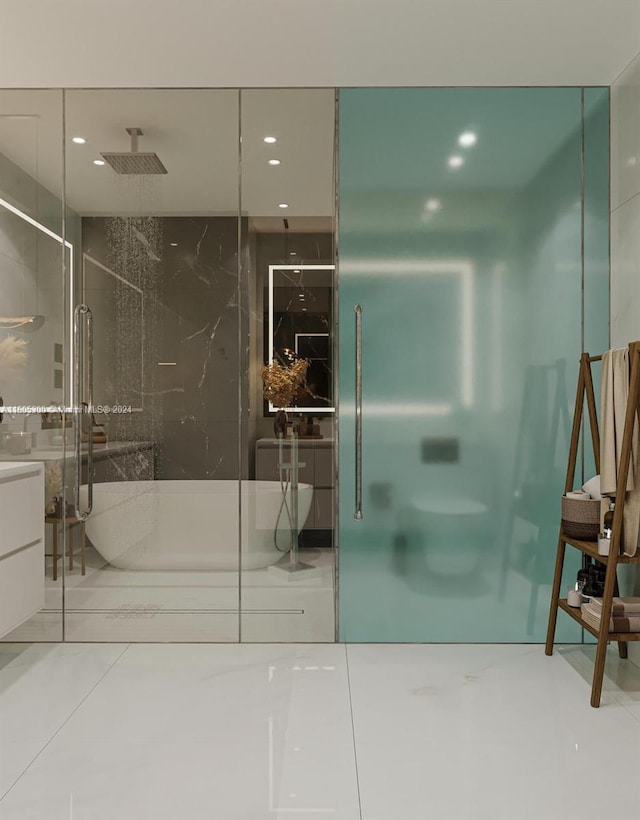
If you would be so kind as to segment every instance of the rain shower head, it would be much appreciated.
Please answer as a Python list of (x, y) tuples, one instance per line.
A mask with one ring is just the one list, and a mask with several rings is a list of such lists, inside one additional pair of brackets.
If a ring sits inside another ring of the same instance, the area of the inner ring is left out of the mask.
[(117, 174), (134, 175), (166, 174), (167, 170), (158, 157), (156, 153), (138, 152), (138, 137), (143, 135), (142, 129), (135, 127), (125, 129), (131, 135), (131, 152), (104, 152), (100, 155), (105, 159)]

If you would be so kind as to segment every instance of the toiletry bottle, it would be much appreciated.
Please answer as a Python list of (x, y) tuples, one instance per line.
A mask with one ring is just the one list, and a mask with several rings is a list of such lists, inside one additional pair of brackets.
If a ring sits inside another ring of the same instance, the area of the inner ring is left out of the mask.
[(605, 513), (603, 523), (603, 529), (605, 537), (610, 538), (612, 533), (615, 507), (615, 500), (610, 500), (609, 510)]
[(588, 568), (584, 567), (578, 571), (576, 580), (575, 589), (582, 594), (589, 577)]

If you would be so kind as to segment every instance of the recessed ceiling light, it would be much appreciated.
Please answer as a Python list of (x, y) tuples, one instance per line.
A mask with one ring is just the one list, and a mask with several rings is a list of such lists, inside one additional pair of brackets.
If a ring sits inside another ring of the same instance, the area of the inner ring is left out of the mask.
[(288, 208), (290, 206), (286, 203), (279, 203), (279, 208), (284, 209)]
[(268, 164), (274, 166), (281, 164), (281, 161), (278, 159), (270, 159), (269, 161), (268, 159)]
[(93, 161), (93, 164), (97, 166), (103, 166), (106, 164), (104, 160), (100, 159), (97, 159)]
[(77, 144), (84, 144), (86, 143), (86, 139), (82, 137), (78, 136), (72, 138), (72, 142), (73, 142)]
[(295, 256), (297, 255), (295, 251), (292, 251), (288, 254), (291, 256)]
[(473, 131), (463, 132), (459, 137), (458, 140), (459, 145), (465, 147), (470, 147), (476, 144), (477, 140), (477, 136)]
[(434, 213), (440, 210), (442, 206), (442, 204), (440, 200), (436, 198), (431, 198), (426, 201), (424, 206), (424, 210), (429, 212)]
[(276, 143), (277, 139), (275, 137), (271, 136), (265, 136), (264, 138), (264, 142), (270, 144)]
[(448, 158), (448, 167), (455, 169), (460, 168), (464, 163), (464, 158), (458, 155), (454, 155)]
[(297, 274), (301, 272), (300, 271), (299, 269), (295, 269), (294, 272), (295, 273)]
[(307, 311), (307, 308), (306, 307), (302, 307), (302, 311)]
[(177, 242), (172, 242), (171, 241), (170, 246), (175, 247), (179, 246)]

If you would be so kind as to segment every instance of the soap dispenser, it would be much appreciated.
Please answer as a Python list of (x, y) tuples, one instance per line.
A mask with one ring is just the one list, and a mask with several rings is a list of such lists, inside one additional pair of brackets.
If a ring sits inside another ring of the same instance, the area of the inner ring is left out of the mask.
[(613, 523), (615, 508), (615, 498), (610, 500), (609, 510), (605, 513), (603, 523), (603, 529), (605, 537), (610, 538), (612, 533), (613, 527)]

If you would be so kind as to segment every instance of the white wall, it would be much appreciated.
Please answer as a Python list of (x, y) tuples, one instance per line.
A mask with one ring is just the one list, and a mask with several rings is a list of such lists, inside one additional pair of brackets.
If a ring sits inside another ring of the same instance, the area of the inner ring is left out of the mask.
[[(41, 232), (2, 207), (0, 211), (0, 310), (4, 316), (20, 316), (38, 314), (45, 316), (45, 324), (36, 333), (28, 334), (3, 330), (0, 334), (0, 341), (12, 337), (26, 344), (28, 360), (24, 366), (15, 369), (7, 368), (0, 362), (0, 391), (6, 405), (63, 403), (63, 390), (54, 388), (53, 371), (63, 367), (55, 364), (54, 347), (56, 343), (64, 345), (64, 326), (61, 246), (56, 240)], [(61, 201), (0, 153), (0, 197), (20, 206), (28, 214), (59, 234), (62, 220)], [(3, 433), (21, 430), (25, 420), (22, 415), (11, 416), (5, 415), (1, 429)], [(27, 419), (28, 430), (40, 430), (40, 417), (35, 415)]]
[[(625, 346), (631, 341), (640, 339), (640, 53), (614, 83), (611, 90), (611, 341), (613, 347)], [(640, 595), (640, 572), (633, 566), (625, 576), (626, 594)], [(632, 643), (629, 650), (630, 657), (640, 666), (640, 646)]]
[(613, 346), (624, 346), (630, 341), (640, 339), (640, 54), (612, 85), (611, 110), (611, 341)]
[(0, 0), (0, 87), (216, 87), (412, 85), (609, 85), (639, 49), (640, 0), (54, 0)]

